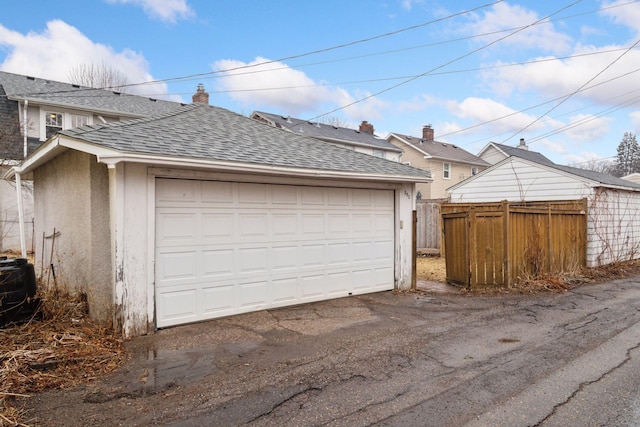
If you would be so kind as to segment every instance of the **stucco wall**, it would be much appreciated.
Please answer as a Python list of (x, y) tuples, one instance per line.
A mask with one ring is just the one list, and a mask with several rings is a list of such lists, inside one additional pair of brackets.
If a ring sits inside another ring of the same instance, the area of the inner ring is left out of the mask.
[(91, 317), (103, 323), (112, 322), (113, 291), (111, 267), (108, 196), (108, 178), (106, 166), (97, 163), (95, 157), (75, 151), (68, 151), (34, 171), (34, 207), (36, 246), (35, 263), (37, 275), (40, 276), (42, 285), (54, 286), (54, 278), (59, 287), (66, 288), (72, 293), (84, 293), (87, 297)]

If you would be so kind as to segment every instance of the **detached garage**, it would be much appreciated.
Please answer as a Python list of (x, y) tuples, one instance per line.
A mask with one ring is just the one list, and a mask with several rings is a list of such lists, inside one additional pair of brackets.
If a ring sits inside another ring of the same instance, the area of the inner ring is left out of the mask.
[(67, 130), (59, 133), (12, 171), (19, 178), (33, 178), (36, 228), (36, 265), (52, 260), (58, 282), (73, 292), (86, 293), (92, 318), (115, 325), (126, 337), (149, 333), (155, 329), (257, 310), (411, 286), (412, 255), (412, 214), (415, 202), (415, 182), (431, 182), (429, 173), (409, 166), (344, 149), (268, 126), (219, 108), (202, 105), (186, 105), (177, 114)]

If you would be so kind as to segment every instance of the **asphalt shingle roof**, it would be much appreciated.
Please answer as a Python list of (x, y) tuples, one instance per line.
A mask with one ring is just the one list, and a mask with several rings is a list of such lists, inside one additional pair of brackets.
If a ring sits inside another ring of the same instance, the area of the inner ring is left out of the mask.
[(453, 144), (436, 141), (428, 141), (422, 138), (402, 134), (394, 133), (391, 134), (401, 138), (407, 143), (419, 150), (427, 153), (431, 156), (438, 159), (448, 160), (456, 162), (488, 167), (490, 164), (479, 157)]
[(429, 172), (399, 163), (356, 152), (271, 126), (221, 108), (200, 104), (182, 105), (179, 110), (169, 114), (120, 122), (94, 125), (60, 131), (62, 135), (128, 153), (181, 157), (191, 159), (201, 159), (300, 168), (422, 178), (430, 177)]
[(513, 156), (521, 158), (532, 161), (537, 163), (551, 165), (556, 164), (543, 155), (541, 153), (520, 148), (497, 143), (492, 142), (493, 145), (501, 150), (508, 156)]
[(387, 141), (372, 134), (353, 129), (315, 122), (311, 122), (291, 117), (284, 117), (279, 115), (257, 111), (255, 113), (273, 122), (283, 128), (288, 129), (295, 133), (324, 140), (341, 141), (351, 142), (389, 151), (400, 152), (402, 151)]
[(13, 99), (23, 99), (97, 112), (111, 112), (123, 115), (138, 116), (146, 116), (166, 113), (177, 110), (182, 105), (178, 102), (166, 101), (142, 96), (132, 95), (105, 90), (86, 87), (44, 79), (4, 72), (0, 72), (0, 84), (4, 89), (7, 96)]

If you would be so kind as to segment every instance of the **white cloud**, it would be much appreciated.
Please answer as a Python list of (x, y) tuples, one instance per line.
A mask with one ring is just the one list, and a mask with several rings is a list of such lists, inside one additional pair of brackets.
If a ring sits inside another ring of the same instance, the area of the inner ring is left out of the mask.
[[(486, 98), (468, 97), (463, 102), (452, 101), (448, 103), (448, 109), (458, 117), (467, 119), (474, 123), (487, 123), (482, 127), (484, 132), (486, 129), (491, 128), (497, 133), (508, 132), (515, 132), (531, 124), (537, 118), (521, 112), (520, 112), (491, 99)], [(532, 125), (529, 130), (540, 130), (546, 126), (540, 122)]]
[(327, 86), (313, 80), (302, 71), (296, 70), (281, 62), (269, 60), (265, 58), (258, 57), (254, 61), (246, 63), (241, 61), (228, 59), (216, 61), (211, 67), (216, 71), (230, 70), (221, 73), (216, 85), (218, 91), (229, 91), (228, 95), (245, 107), (252, 108), (276, 110), (294, 116), (299, 116), (303, 113), (321, 113), (351, 104), (363, 98), (367, 99), (345, 108), (340, 111), (353, 120), (371, 120), (381, 117), (380, 110), (384, 108), (385, 104), (374, 96), (369, 99), (370, 93), (356, 93), (352, 94), (341, 88), (335, 88)]
[(636, 111), (629, 114), (629, 115), (633, 124), (634, 128), (633, 132), (637, 134), (640, 129), (640, 111)]
[(640, 32), (640, 4), (636, 3), (630, 4), (629, 0), (617, 0), (615, 1), (604, 1), (602, 5), (602, 14), (612, 19), (616, 23), (631, 28), (637, 32)]
[[(606, 46), (598, 48), (590, 46), (578, 46), (574, 52), (574, 56), (564, 60), (556, 60), (552, 57), (537, 58), (538, 62), (490, 69), (482, 73), (484, 80), (498, 93), (503, 96), (508, 95), (515, 91), (526, 93), (540, 92), (548, 100), (558, 99), (574, 93), (592, 79), (597, 77), (573, 96), (604, 105), (617, 105), (627, 101), (634, 92), (629, 89), (635, 87), (640, 69), (640, 52), (633, 50), (628, 52), (621, 58), (617, 60), (624, 52), (624, 46)], [(539, 62), (544, 59), (549, 61)]]
[[(10, 72), (65, 82), (69, 82), (69, 72), (74, 66), (83, 65), (96, 65), (105, 64), (125, 74), (129, 83), (137, 83), (155, 80), (148, 71), (148, 63), (143, 56), (129, 49), (117, 52), (107, 45), (93, 42), (77, 29), (60, 20), (54, 20), (47, 23), (47, 29), (40, 33), (30, 32), (25, 35), (8, 29), (0, 24), (0, 47), (6, 48), (9, 52), (0, 66), (0, 70)], [(152, 95), (159, 97), (167, 93), (167, 88), (164, 83), (132, 87), (126, 90), (131, 93)]]
[(174, 23), (181, 19), (187, 19), (195, 15), (194, 12), (187, 2), (187, 0), (107, 0), (107, 2), (112, 3), (131, 4), (143, 7), (144, 11), (153, 18), (166, 22)]
[(609, 131), (609, 125), (614, 119), (607, 117), (600, 117), (588, 114), (580, 114), (571, 117), (567, 129), (563, 134), (573, 141), (581, 142), (582, 141), (600, 141)]
[(417, 4), (420, 4), (424, 1), (422, 0), (400, 0), (400, 2), (402, 6), (402, 8), (408, 11), (411, 11), (412, 7)]
[[(518, 5), (511, 5), (504, 1), (493, 6), (487, 13), (474, 15), (477, 19), (467, 28), (474, 34), (494, 33), (495, 32), (529, 25), (541, 19), (535, 12)], [(553, 25), (550, 21), (532, 26), (502, 40), (495, 45), (498, 49), (509, 45), (521, 50), (527, 48), (557, 53), (567, 51), (571, 44), (570, 37), (555, 30)], [(505, 32), (492, 35), (491, 39), (483, 38), (481, 44), (503, 37), (509, 33)]]

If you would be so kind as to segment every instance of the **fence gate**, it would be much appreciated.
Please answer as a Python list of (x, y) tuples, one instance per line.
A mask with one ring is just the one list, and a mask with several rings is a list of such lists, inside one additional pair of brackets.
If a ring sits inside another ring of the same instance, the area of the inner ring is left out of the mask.
[(571, 271), (586, 264), (587, 200), (570, 201), (534, 202), (509, 203), (511, 202), (464, 204), (450, 203), (441, 205), (442, 214), (447, 281), (474, 288), (480, 286), (506, 286), (519, 278)]
[(504, 216), (502, 212), (476, 212), (472, 210), (467, 212), (442, 214), (446, 254), (446, 281), (460, 285), (475, 287), (479, 285), (502, 286), (506, 284), (505, 270), (506, 272), (504, 238)]
[(442, 215), (444, 234), (444, 245), (447, 251), (445, 259), (446, 265), (446, 281), (453, 283), (466, 286), (469, 284), (469, 259), (468, 255), (469, 249), (467, 244), (468, 240), (467, 234), (469, 229), (469, 215), (466, 213), (454, 213)]

